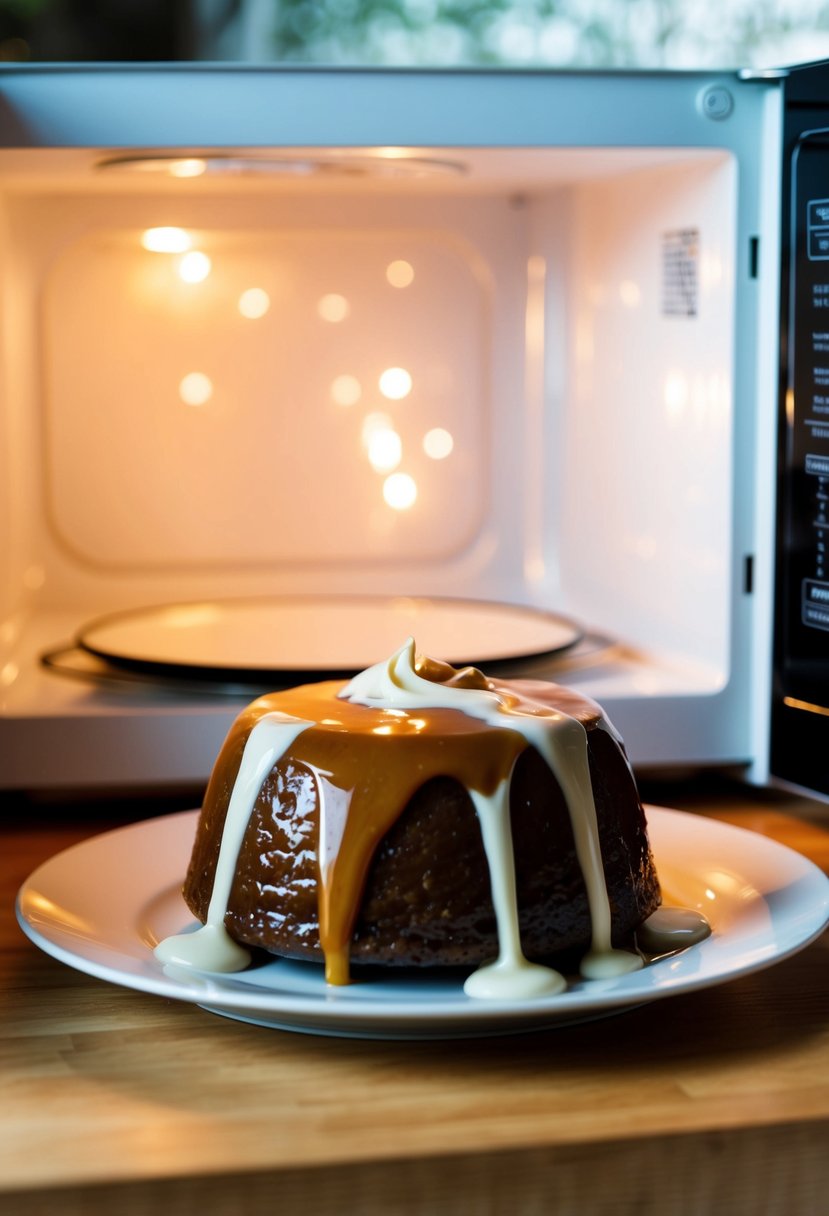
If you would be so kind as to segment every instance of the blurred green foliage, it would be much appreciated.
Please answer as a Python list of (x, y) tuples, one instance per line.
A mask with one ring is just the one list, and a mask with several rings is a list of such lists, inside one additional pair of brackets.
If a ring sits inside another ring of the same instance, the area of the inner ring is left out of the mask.
[(622, 67), (767, 65), (829, 56), (829, 0), (634, 0), (0, 0), (0, 58), (129, 60), (208, 59), (395, 65), (532, 65)]
[(606, 67), (734, 65), (813, 58), (829, 53), (829, 3), (819, 0), (634, 0), (433, 0), (280, 0), (274, 3), (272, 29), (273, 57), (284, 61), (378, 63), (545, 64)]
[(496, 63), (503, 59), (493, 35), (499, 22), (505, 15), (518, 11), (537, 19), (553, 16), (560, 5), (556, 0), (539, 0), (532, 4), (515, 0), (359, 0), (281, 0), (275, 7), (273, 39), (277, 59), (306, 61), (324, 48), (331, 58), (383, 62), (391, 51), (406, 51), (412, 60), (427, 58), (418, 52), (431, 48), (433, 61), (444, 57), (471, 63)]

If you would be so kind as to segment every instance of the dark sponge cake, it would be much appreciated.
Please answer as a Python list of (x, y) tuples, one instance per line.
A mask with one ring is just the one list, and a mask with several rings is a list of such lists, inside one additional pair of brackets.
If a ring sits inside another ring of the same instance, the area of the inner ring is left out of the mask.
[[(425, 767), (413, 752), (410, 791), (387, 816), (388, 826), (370, 849), (349, 925), (348, 951), (353, 962), (415, 966), (452, 965), (476, 966), (499, 952), (489, 870), (476, 809), (464, 783), (430, 758), (452, 748), (457, 735), (439, 735), (453, 709), (429, 722), (435, 736)], [(287, 957), (322, 961), (320, 930), (320, 826), (321, 788), (331, 797), (331, 759), (314, 758), (314, 725), (270, 770), (257, 794), (237, 859), (224, 922), (233, 940)], [(585, 952), (591, 944), (591, 912), (566, 800), (555, 774), (536, 749), (521, 739), (509, 757), (509, 806), (521, 942), (526, 957), (546, 960), (573, 951)], [(491, 686), (577, 718), (585, 728), (589, 767), (614, 944), (623, 944), (660, 903), (659, 885), (648, 842), (645, 816), (621, 742), (594, 702), (555, 685), (519, 681)], [(308, 716), (308, 690), (299, 689), (294, 712), (290, 691), (257, 701), (237, 722), (217, 763), (204, 804), (184, 891), (186, 902), (199, 920), (206, 920), (227, 809), (246, 740), (258, 715), (274, 708)], [(490, 761), (495, 731), (479, 722), (470, 728), (483, 758)], [(319, 685), (311, 690), (322, 699), (318, 719), (326, 720), (326, 697), (334, 705), (338, 685)], [(363, 746), (378, 752), (389, 744), (370, 727), (359, 733)], [(365, 758), (355, 771), (363, 772), (369, 763)], [(348, 745), (341, 732), (335, 746)], [(379, 711), (358, 707), (367, 716)]]

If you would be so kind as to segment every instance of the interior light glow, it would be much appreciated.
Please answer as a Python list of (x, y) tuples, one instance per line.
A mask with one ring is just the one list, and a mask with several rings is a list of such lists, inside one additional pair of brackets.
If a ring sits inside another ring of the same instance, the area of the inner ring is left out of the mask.
[(248, 319), (259, 319), (267, 313), (270, 307), (270, 297), (264, 289), (254, 287), (246, 290), (241, 294), (238, 303), (238, 309), (241, 315)]
[(398, 466), (402, 457), (402, 441), (400, 435), (391, 428), (377, 428), (370, 436), (367, 447), (368, 453), (368, 459), (372, 467), (378, 472), (390, 472)]
[(334, 293), (330, 293), (321, 297), (317, 305), (317, 311), (320, 318), (330, 323), (339, 323), (346, 319), (350, 312), (350, 304), (344, 296)]
[(330, 386), (330, 397), (337, 404), (344, 407), (352, 406), (360, 400), (362, 393), (360, 382), (355, 376), (348, 374), (344, 374), (336, 376)]
[(387, 414), (380, 412), (372, 412), (365, 417), (362, 424), (361, 433), (362, 442), (365, 448), (368, 449), (373, 434), (378, 431), (394, 429), (392, 420)]
[(213, 383), (206, 374), (199, 372), (191, 372), (184, 376), (179, 384), (179, 394), (182, 401), (187, 405), (198, 406), (205, 404), (211, 397), (213, 393)]
[(413, 505), (417, 497), (417, 486), (415, 481), (408, 473), (396, 472), (389, 475), (385, 480), (383, 486), (383, 496), (386, 503), (395, 510), (407, 510)]
[(183, 253), (190, 249), (192, 242), (189, 233), (179, 227), (156, 227), (145, 230), (141, 239), (142, 246), (150, 252), (173, 253)]
[(641, 290), (639, 284), (633, 280), (622, 280), (619, 285), (619, 293), (620, 299), (623, 305), (628, 308), (635, 308), (641, 303)]
[(207, 161), (197, 158), (185, 158), (170, 162), (169, 171), (170, 175), (179, 178), (188, 178), (197, 177), (205, 174), (207, 170)]
[(391, 286), (401, 289), (408, 287), (413, 281), (415, 274), (414, 269), (408, 261), (402, 259), (393, 261), (386, 267), (386, 276), (387, 280)]
[(200, 251), (192, 250), (181, 257), (178, 266), (178, 272), (181, 279), (188, 283), (196, 283), (204, 281), (210, 273), (212, 265), (210, 257)]
[(426, 455), (435, 460), (442, 460), (450, 455), (454, 446), (453, 436), (446, 429), (438, 427), (427, 432), (423, 439), (423, 448)]
[(387, 398), (393, 400), (399, 400), (405, 398), (412, 390), (412, 377), (406, 369), (398, 367), (392, 367), (384, 370), (379, 379), (379, 387), (382, 394)]

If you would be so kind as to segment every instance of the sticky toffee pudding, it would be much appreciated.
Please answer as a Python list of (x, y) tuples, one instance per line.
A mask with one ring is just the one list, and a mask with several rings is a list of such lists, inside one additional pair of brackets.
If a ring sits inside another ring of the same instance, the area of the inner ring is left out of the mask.
[(632, 944), (635, 932), (660, 904), (660, 891), (638, 792), (620, 739), (596, 703), (566, 688), (538, 681), (498, 681), (419, 656), (411, 639), (391, 658), (345, 683), (323, 682), (262, 696), (238, 716), (219, 755), (206, 793), (183, 894), (202, 929), (162, 941), (156, 951), (162, 961), (217, 971), (237, 971), (248, 964), (251, 948), (322, 963), (329, 984), (347, 984), (353, 965), (460, 966), (471, 969), (464, 988), (471, 997), (516, 999), (558, 991), (565, 983), (555, 965), (572, 958), (587, 979), (619, 975), (643, 965)]

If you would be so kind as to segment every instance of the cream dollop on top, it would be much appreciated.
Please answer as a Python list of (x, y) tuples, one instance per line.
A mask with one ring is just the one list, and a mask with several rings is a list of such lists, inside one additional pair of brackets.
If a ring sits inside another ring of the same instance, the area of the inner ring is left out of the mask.
[(391, 657), (368, 668), (349, 681), (339, 694), (340, 698), (375, 707), (407, 709), (444, 707), (459, 709), (471, 715), (473, 706), (488, 710), (505, 699), (496, 692), (484, 675), (474, 667), (456, 669), (445, 663), (417, 654), (414, 639), (410, 637)]

